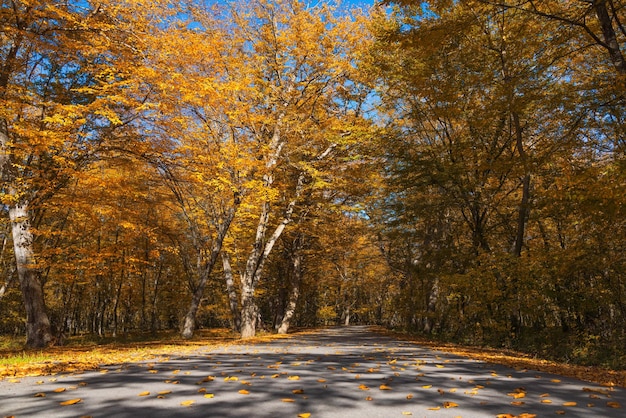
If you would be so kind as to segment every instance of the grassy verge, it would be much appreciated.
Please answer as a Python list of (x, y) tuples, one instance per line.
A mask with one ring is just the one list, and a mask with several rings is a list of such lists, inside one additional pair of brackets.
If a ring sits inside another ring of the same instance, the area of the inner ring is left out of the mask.
[[(199, 330), (191, 340), (182, 339), (177, 333), (161, 333), (157, 335), (133, 335), (115, 339), (111, 338), (71, 337), (64, 346), (33, 350), (24, 350), (19, 343), (5, 339), (0, 342), (0, 379), (68, 373), (72, 373), (89, 370), (96, 370), (104, 365), (125, 363), (156, 359), (165, 359), (171, 355), (191, 353), (203, 347), (217, 347), (241, 343), (237, 335), (226, 329)], [(288, 337), (267, 334), (262, 334), (257, 337), (246, 341), (246, 343), (255, 343)]]
[(398, 339), (415, 343), (433, 349), (490, 363), (504, 365), (519, 370), (530, 370), (557, 374), (600, 384), (609, 387), (615, 386), (626, 387), (626, 370), (615, 370), (599, 367), (574, 365), (556, 362), (534, 357), (527, 354), (510, 350), (465, 346), (449, 343), (442, 343), (403, 333), (388, 330), (381, 327), (372, 327), (377, 332)]

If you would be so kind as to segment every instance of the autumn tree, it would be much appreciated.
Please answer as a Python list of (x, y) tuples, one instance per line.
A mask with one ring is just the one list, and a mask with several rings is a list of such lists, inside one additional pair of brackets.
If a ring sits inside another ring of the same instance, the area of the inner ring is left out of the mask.
[(72, 177), (89, 162), (92, 155), (112, 129), (124, 123), (116, 108), (130, 106), (135, 97), (130, 95), (126, 101), (120, 92), (127, 87), (121, 70), (114, 67), (115, 59), (120, 56), (131, 57), (133, 41), (127, 42), (131, 34), (126, 7), (133, 4), (109, 2), (93, 6), (87, 3), (73, 2), (33, 2), (7, 1), (2, 3), (1, 18), (3, 23), (1, 56), (0, 91), (1, 108), (0, 139), (3, 201), (12, 224), (13, 246), (19, 280), (27, 315), (27, 345), (41, 347), (51, 342), (50, 323), (45, 308), (40, 269), (34, 248), (35, 236), (32, 228), (40, 205), (65, 186)]

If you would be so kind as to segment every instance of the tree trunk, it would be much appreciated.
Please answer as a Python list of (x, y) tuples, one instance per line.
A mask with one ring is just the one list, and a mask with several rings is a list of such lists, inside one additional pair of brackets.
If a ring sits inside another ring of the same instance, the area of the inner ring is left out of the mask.
[(620, 44), (613, 26), (613, 22), (608, 10), (606, 0), (596, 0), (592, 2), (602, 30), (604, 45), (608, 52), (614, 67), (619, 74), (626, 75), (626, 60), (620, 48)]
[(195, 330), (195, 323), (196, 317), (208, 280), (219, 255), (221, 251), (222, 245), (227, 232), (234, 217), (239, 200), (236, 195), (233, 207), (229, 209), (221, 223), (219, 224), (216, 237), (213, 244), (209, 258), (199, 273), (199, 282), (197, 287), (194, 292), (189, 308), (185, 317), (182, 333), (183, 338), (192, 338)]
[(223, 269), (225, 277), (227, 292), (229, 300), (229, 305), (232, 317), (232, 321), (233, 329), (237, 332), (241, 332), (241, 313), (239, 309), (238, 302), (238, 298), (234, 283), (234, 281), (231, 264), (230, 263), (230, 258), (227, 252), (222, 252)]
[(254, 299), (254, 289), (249, 286), (245, 286), (242, 290), (242, 301), (241, 324), (241, 338), (245, 339), (254, 337), (256, 333), (258, 314), (258, 308)]
[(439, 279), (438, 277), (433, 280), (428, 298), (426, 313), (423, 323), (423, 331), (427, 334), (432, 333), (434, 326), (434, 322), (435, 322), (433, 317), (435, 314), (440, 291), (439, 283)]
[(21, 202), (10, 208), (9, 215), (12, 227), (12, 232), (17, 271), (27, 317), (26, 329), (27, 347), (45, 347), (52, 341), (51, 326), (45, 307), (43, 289), (34, 256), (33, 245), (33, 237), (31, 229), (27, 202)]
[(303, 256), (301, 250), (302, 246), (301, 239), (297, 239), (292, 258), (291, 287), (286, 308), (280, 325), (278, 329), (278, 334), (287, 334), (290, 324), (296, 309), (299, 297), (302, 278), (302, 262)]
[(523, 246), (525, 231), (530, 211), (530, 197), (531, 175), (528, 166), (528, 159), (523, 144), (523, 133), (518, 114), (514, 111), (512, 115), (516, 137), (516, 146), (522, 163), (524, 167), (524, 176), (522, 180), (522, 195), (518, 211), (518, 217), (516, 235), (513, 250), (513, 255), (520, 258)]

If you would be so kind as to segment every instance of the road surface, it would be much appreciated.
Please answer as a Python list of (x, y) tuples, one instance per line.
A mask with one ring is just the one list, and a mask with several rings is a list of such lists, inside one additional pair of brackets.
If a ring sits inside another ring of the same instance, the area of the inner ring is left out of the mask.
[(0, 417), (150, 417), (312, 417), (435, 417), (547, 417), (551, 416), (621, 418), (626, 417), (626, 391), (622, 388), (611, 389), (587, 382), (529, 370), (516, 370), (428, 349), (371, 332), (365, 327), (340, 327), (267, 343), (202, 349), (194, 353), (161, 361), (107, 366), (98, 371), (64, 375), (22, 378), (18, 381), (0, 380)]

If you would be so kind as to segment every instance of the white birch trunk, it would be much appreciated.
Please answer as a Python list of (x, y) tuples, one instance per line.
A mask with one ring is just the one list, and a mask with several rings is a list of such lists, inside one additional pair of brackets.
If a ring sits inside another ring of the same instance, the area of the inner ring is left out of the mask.
[(302, 271), (303, 253), (302, 255), (303, 239), (301, 235), (296, 240), (293, 250), (291, 272), (291, 288), (289, 293), (287, 305), (280, 325), (278, 329), (278, 334), (287, 334), (293, 317), (295, 313), (300, 293), (300, 288), (302, 280)]
[(22, 202), (15, 205), (8, 210), (11, 223), (15, 258), (17, 271), (27, 317), (26, 327), (27, 347), (45, 347), (52, 341), (51, 326), (45, 307), (43, 290), (35, 260), (33, 248), (33, 237), (30, 225), (28, 202)]
[(231, 312), (233, 323), (233, 327), (236, 332), (241, 332), (241, 313), (239, 309), (238, 302), (238, 298), (237, 293), (235, 288), (234, 279), (230, 262), (230, 258), (227, 252), (222, 252), (222, 256), (223, 268), (225, 278), (228, 297), (229, 301), (229, 305)]

